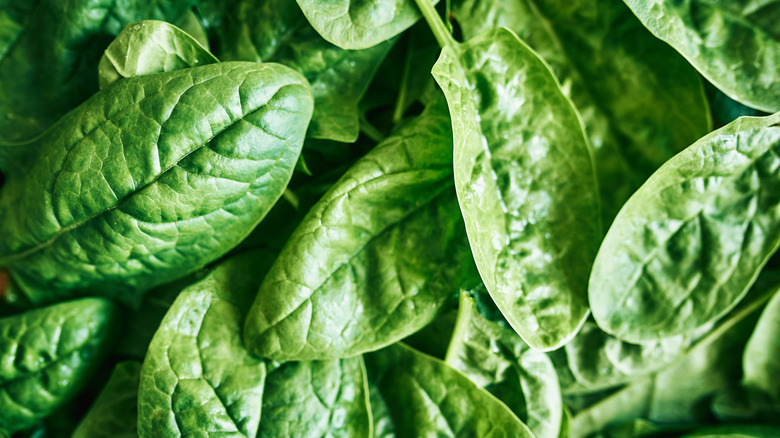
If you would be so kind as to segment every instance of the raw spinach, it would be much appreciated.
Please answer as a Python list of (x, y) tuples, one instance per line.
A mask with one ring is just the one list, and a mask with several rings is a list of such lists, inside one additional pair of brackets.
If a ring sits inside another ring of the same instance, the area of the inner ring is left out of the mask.
[(117, 364), (111, 376), (90, 410), (73, 433), (73, 438), (109, 438), (113, 437), (122, 438), (132, 438), (137, 437), (137, 401), (141, 364), (134, 361), (126, 361)]
[(309, 84), (296, 72), (277, 64), (222, 63), (171, 72), (128, 78), (100, 91), (35, 142), (35, 153), (25, 169), (9, 169), (8, 179), (0, 195), (0, 230), (10, 238), (0, 240), (0, 266), (6, 267), (32, 302), (39, 303), (92, 291), (133, 303), (149, 288), (182, 276), (217, 258), (239, 243), (264, 216), (285, 189), (300, 150), (312, 106)]
[(529, 345), (536, 349), (553, 350), (565, 344), (582, 325), (588, 313), (585, 283), (601, 237), (598, 197), (591, 151), (578, 114), (544, 61), (510, 31), (504, 28), (490, 30), (459, 45), (453, 40), (428, 0), (417, 0), (443, 49), (432, 73), (445, 93), (453, 120), (455, 185), (474, 257), (485, 285), (507, 320)]

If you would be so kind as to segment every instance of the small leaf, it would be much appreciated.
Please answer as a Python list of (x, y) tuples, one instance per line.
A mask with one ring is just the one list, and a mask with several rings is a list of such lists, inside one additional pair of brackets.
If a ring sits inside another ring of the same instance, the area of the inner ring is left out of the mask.
[(74, 432), (72, 438), (133, 438), (138, 436), (137, 431), (138, 416), (137, 411), (137, 401), (141, 364), (134, 361), (125, 361), (116, 365), (108, 381), (98, 396), (87, 414)]

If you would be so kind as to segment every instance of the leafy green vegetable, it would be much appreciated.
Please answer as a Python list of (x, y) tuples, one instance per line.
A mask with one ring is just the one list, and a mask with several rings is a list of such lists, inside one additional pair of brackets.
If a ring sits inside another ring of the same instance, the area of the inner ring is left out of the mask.
[(556, 372), (551, 360), (543, 353), (531, 349), (512, 329), (484, 319), (476, 310), (474, 300), (464, 291), (461, 296), (457, 323), (445, 360), (447, 364), (460, 371), (475, 383), (495, 396), (514, 412), (529, 428), (537, 438), (558, 438), (562, 421), (562, 400)]
[(743, 368), (744, 372), (743, 383), (747, 386), (760, 389), (771, 395), (776, 403), (780, 403), (780, 388), (777, 384), (780, 374), (780, 359), (777, 354), (780, 350), (780, 294), (775, 294), (763, 312), (745, 348), (743, 356)]
[(462, 374), (438, 360), (417, 352), (402, 344), (396, 344), (365, 356), (370, 382), (378, 390), (376, 398), (381, 397), (392, 421), (392, 429), (397, 436), (406, 437), (439, 436), (468, 437), (533, 437), (532, 433), (507, 407)]
[(747, 0), (725, 0), (673, 2), (660, 0), (624, 0), (646, 27), (655, 35), (676, 49), (711, 82), (732, 98), (751, 107), (770, 112), (780, 111), (780, 25), (780, 9), (777, 2), (773, 0), (754, 2)]
[(219, 62), (213, 55), (192, 37), (180, 29), (168, 23), (161, 21), (148, 20), (128, 25), (107, 48), (98, 64), (100, 88), (104, 88), (119, 79), (129, 77), (176, 70)]
[(321, 36), (331, 43), (345, 49), (362, 49), (374, 46), (393, 37), (407, 29), (419, 19), (420, 15), (412, 0), (380, 0), (376, 1), (356, 0), (296, 0), (308, 20)]
[(473, 280), (471, 256), (468, 250), (452, 184), (451, 137), (446, 110), (441, 103), (432, 106), (414, 122), (384, 142), (358, 162), (334, 185), (310, 211), (293, 234), (263, 283), (247, 319), (244, 336), (247, 347), (258, 355), (278, 360), (308, 360), (347, 357), (385, 346), (417, 330), (432, 320), (437, 311), (458, 288)]
[(109, 380), (94, 403), (88, 414), (84, 418), (74, 433), (72, 438), (98, 438), (103, 437), (132, 438), (137, 437), (137, 397), (141, 364), (134, 361), (127, 361), (117, 364)]
[[(455, 183), (474, 258), (486, 287), (507, 320), (531, 347), (544, 350), (556, 349), (572, 338), (584, 321), (588, 310), (584, 285), (601, 236), (597, 190), (591, 153), (577, 112), (562, 92), (555, 78), (545, 63), (509, 30), (499, 27), (459, 44), (441, 30), (436, 32), (443, 46), (442, 53), (433, 70), (434, 77), (445, 92), (453, 119)], [(426, 21), (442, 24), (426, 0), (418, 0), (422, 7), (427, 4)]]
[(605, 224), (609, 224), (625, 201), (662, 163), (710, 131), (707, 105), (698, 73), (681, 56), (646, 30), (621, 0), (528, 0), (507, 2), (484, 0), (462, 0), (455, 2), (453, 12), (466, 38), (471, 38), (494, 27), (503, 26), (512, 30), (547, 62), (562, 85), (562, 90), (573, 102), (583, 120), (594, 154)]
[(742, 118), (706, 136), (666, 163), (634, 194), (618, 215), (603, 242), (593, 267), (589, 287), (590, 306), (597, 323), (606, 331), (628, 341), (653, 340), (687, 332), (721, 316), (739, 302), (780, 243), (780, 203), (776, 195), (780, 187), (776, 169), (779, 164), (780, 136), (780, 113), (766, 118)]
[(37, 309), (0, 319), (0, 430), (14, 432), (28, 428), (74, 397), (89, 379), (105, 353), (116, 321), (115, 307), (107, 300), (96, 298), (84, 298)]
[(196, 68), (125, 79), (100, 92), (61, 121), (36, 142), (36, 159), (31, 159), (27, 169), (12, 169), (0, 195), (0, 230), (10, 238), (0, 241), (0, 266), (5, 266), (32, 302), (39, 303), (88, 291), (108, 295), (130, 302), (137, 302), (140, 292), (182, 276), (210, 262), (240, 242), (262, 218), (283, 192), (298, 157), (312, 106), (309, 84), (295, 72), (277, 64), (221, 63)]

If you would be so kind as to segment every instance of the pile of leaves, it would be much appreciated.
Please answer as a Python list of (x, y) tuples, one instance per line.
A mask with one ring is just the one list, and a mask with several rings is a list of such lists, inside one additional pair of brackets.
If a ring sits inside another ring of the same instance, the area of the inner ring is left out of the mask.
[(780, 243), (780, 38), (780, 2), (736, 0), (446, 0), (435, 6), (427, 0), (0, 0), (0, 436), (39, 437), (299, 436), (314, 437), (487, 437), (780, 436), (780, 263), (773, 257)]

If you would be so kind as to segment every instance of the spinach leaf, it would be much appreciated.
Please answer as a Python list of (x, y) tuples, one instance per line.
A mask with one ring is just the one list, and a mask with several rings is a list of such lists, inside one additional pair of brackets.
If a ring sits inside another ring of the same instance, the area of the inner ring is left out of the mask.
[(737, 101), (754, 108), (769, 112), (780, 111), (780, 10), (776, 1), (753, 2), (749, 0), (694, 0), (683, 2), (674, 2), (659, 0), (624, 0), (646, 27), (655, 35), (679, 51), (703, 75), (727, 95)]
[(421, 17), (412, 0), (378, 0), (374, 1), (358, 0), (297, 0), (298, 4), (310, 23), (325, 40), (344, 49), (362, 49), (374, 46), (393, 37), (402, 32), (415, 23)]
[(364, 50), (344, 50), (325, 41), (308, 23), (296, 4), (288, 0), (234, 0), (227, 6), (221, 1), (206, 2), (202, 6), (217, 42), (216, 52), (223, 61), (279, 62), (293, 68), (300, 72), (312, 85), (315, 103), (314, 113), (306, 136), (313, 138), (328, 139), (344, 142), (353, 142), (357, 139), (359, 130), (358, 103), (365, 92), (378, 67), (394, 43), (389, 41)]
[(0, 241), (0, 260), (32, 302), (39, 303), (77, 294), (98, 293), (136, 304), (142, 291), (191, 273), (236, 246), (265, 215), (284, 190), (297, 160), (312, 107), (310, 87), (299, 74), (278, 64), (222, 63), (171, 72), (128, 78), (98, 93), (40, 138), (36, 157), (27, 169), (11, 172), (0, 194), (0, 232), (9, 238)]
[(112, 335), (116, 316), (115, 307), (108, 301), (98, 298), (84, 298), (28, 311), (24, 313), (0, 319), (0, 430), (14, 432), (30, 427), (78, 394), (102, 359)]
[(4, 0), (0, 5), (0, 23), (3, 29), (0, 39), (0, 109), (0, 139), (11, 141), (27, 140), (39, 134), (97, 90), (97, 73), (95, 66), (112, 35), (117, 35), (125, 25), (145, 19), (175, 20), (186, 12), (194, 0), (37, 0)]
[(757, 425), (725, 425), (706, 428), (682, 436), (681, 438), (770, 438), (780, 436), (780, 426), (772, 425), (759, 424)]
[(445, 362), (499, 399), (523, 421), (537, 438), (558, 438), (563, 418), (561, 393), (555, 368), (547, 355), (532, 349), (511, 329), (485, 319), (477, 313), (474, 299), (462, 291), (456, 326), (446, 356)]
[(528, 428), (502, 403), (459, 372), (440, 361), (415, 351), (402, 344), (396, 344), (366, 355), (365, 359), (370, 383), (375, 386), (390, 415), (395, 433), (402, 437), (446, 436), (461, 437), (534, 437)]
[(107, 48), (98, 64), (100, 89), (104, 88), (119, 79), (129, 77), (176, 70), (219, 62), (213, 55), (192, 37), (180, 29), (168, 23), (161, 21), (148, 20), (128, 25)]
[(743, 367), (744, 373), (743, 382), (746, 386), (761, 390), (769, 394), (776, 403), (780, 403), (780, 388), (777, 383), (780, 379), (780, 359), (778, 355), (780, 351), (780, 294), (776, 293), (763, 311), (756, 327), (746, 345), (743, 357)]
[(474, 257), (485, 285), (507, 320), (531, 347), (543, 350), (554, 350), (572, 338), (583, 323), (588, 313), (585, 283), (601, 237), (598, 196), (591, 153), (578, 114), (545, 63), (510, 31), (504, 28), (493, 29), (458, 45), (443, 28), (443, 24), (428, 0), (417, 0), (443, 49), (432, 73), (446, 94), (453, 121), (455, 185)]
[(293, 234), (264, 281), (248, 316), (244, 333), (245, 344), (256, 354), (277, 360), (309, 360), (346, 357), (383, 347), (416, 331), (431, 321), (453, 293), (476, 279), (452, 183), (451, 134), (445, 107), (441, 101), (357, 162), (313, 207)]
[(113, 437), (122, 438), (132, 438), (137, 437), (137, 397), (141, 364), (134, 361), (125, 361), (116, 365), (111, 376), (90, 410), (73, 433), (72, 438), (109, 438)]
[(308, 437), (367, 437), (372, 437), (372, 428), (365, 369), (362, 358), (356, 357), (338, 360), (307, 362), (289, 362), (279, 365), (268, 372), (262, 406), (262, 417), (258, 437), (295, 437), (304, 435)]
[(666, 163), (636, 192), (619, 213), (602, 244), (591, 275), (589, 287), (590, 306), (596, 321), (604, 330), (624, 340), (637, 341), (657, 339), (687, 332), (716, 319), (735, 306), (748, 290), (764, 265), (780, 244), (780, 182), (777, 171), (780, 142), (780, 114), (764, 118), (742, 118), (704, 137)]
[(258, 253), (249, 252), (224, 262), (203, 280), (185, 289), (170, 308), (153, 338), (142, 367), (138, 397), (138, 431), (140, 437), (176, 436), (208, 432), (236, 436), (255, 437), (260, 423), (261, 407), (266, 376), (266, 367), (263, 360), (253, 357), (244, 349), (241, 339), (241, 324), (248, 305), (271, 260), (257, 259)]
[(547, 62), (562, 85), (562, 90), (573, 102), (582, 118), (593, 149), (602, 204), (603, 221), (608, 225), (631, 194), (661, 165), (679, 151), (710, 131), (707, 103), (700, 77), (681, 55), (648, 32), (621, 0), (527, 0), (507, 2), (484, 0), (461, 0), (454, 2), (453, 14), (462, 28), (464, 37), (471, 38), (494, 27), (503, 26), (512, 30)]

